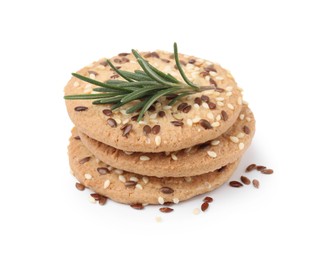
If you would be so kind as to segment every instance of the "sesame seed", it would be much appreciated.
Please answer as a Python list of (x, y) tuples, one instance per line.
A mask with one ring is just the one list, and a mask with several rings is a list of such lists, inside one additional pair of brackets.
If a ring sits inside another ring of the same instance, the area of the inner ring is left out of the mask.
[(193, 211), (194, 216), (195, 215), (198, 215), (200, 213), (200, 209), (199, 208), (195, 208)]
[(193, 123), (191, 119), (187, 119), (187, 124), (188, 126), (192, 126), (193, 124)]
[(142, 176), (142, 181), (146, 184), (149, 182), (149, 178), (145, 176), (143, 178)]
[(162, 222), (162, 218), (159, 216), (158, 215), (155, 219), (157, 223), (158, 221), (158, 223)]
[(135, 187), (136, 189), (143, 190), (143, 188), (141, 184), (136, 184)]
[(119, 169), (115, 169), (114, 172), (117, 174), (123, 174), (123, 170)]
[(202, 106), (206, 109), (210, 109), (209, 108), (208, 104), (204, 102), (203, 104), (202, 102)]
[(220, 144), (220, 141), (218, 140), (212, 140), (211, 143), (212, 146), (215, 146)]
[(84, 88), (84, 93), (90, 93), (92, 90), (92, 85), (91, 84), (87, 84)]
[(214, 120), (214, 116), (212, 112), (208, 112), (207, 114), (207, 118), (211, 119), (209, 120)]
[(87, 173), (84, 175), (85, 179), (89, 180), (93, 178), (92, 177), (91, 174)]
[(118, 178), (121, 182), (125, 183), (126, 182), (126, 178), (122, 175), (119, 175)]
[(189, 183), (190, 182), (192, 181), (192, 178), (188, 176), (189, 177), (184, 177), (185, 181)]
[(245, 135), (245, 133), (241, 132), (238, 134), (237, 133), (237, 138), (243, 138)]
[(198, 116), (197, 116), (193, 118), (192, 121), (193, 123), (197, 123), (202, 119)]
[(178, 158), (175, 154), (171, 154), (171, 158), (176, 161), (177, 159), (178, 161)]
[(226, 96), (232, 96), (232, 92), (228, 92), (227, 91)]
[(131, 155), (135, 152), (126, 151), (123, 152), (127, 155)]
[(165, 110), (169, 110), (173, 107), (171, 106), (164, 106), (163, 109)]
[[(224, 101), (226, 99), (223, 97), (216, 97), (215, 99), (218, 101)], [(218, 93), (218, 92), (217, 91), (217, 93)]]
[(220, 101), (219, 102), (218, 100), (217, 105), (222, 106), (224, 106), (224, 103)]
[(90, 73), (89, 76), (90, 79), (95, 79), (96, 77), (97, 76), (93, 73)]
[(147, 122), (141, 120), (141, 121), (138, 122), (138, 124), (143, 125), (147, 125)]
[(219, 113), (216, 117), (216, 121), (220, 121), (221, 119), (221, 115)]
[(245, 116), (244, 114), (240, 114), (239, 118), (241, 119), (239, 120), (244, 120)]
[(149, 118), (151, 119), (155, 119), (157, 117), (157, 113), (154, 113), (150, 115)]
[(76, 87), (77, 87), (81, 84), (80, 83), (76, 81), (77, 82), (74, 82), (73, 86)]
[(220, 76), (217, 76), (215, 79), (220, 81), (221, 80), (225, 79), (224, 78)]
[(122, 121), (118, 118), (115, 118), (116, 123), (119, 125), (120, 125)]
[(239, 139), (235, 136), (230, 136), (230, 140), (235, 143), (238, 143), (239, 141)]
[(251, 120), (251, 118), (250, 117), (246, 117), (246, 119), (249, 123)]
[(234, 106), (233, 105), (229, 103), (228, 105), (227, 103), (227, 107), (232, 110), (234, 110)]
[(215, 152), (211, 151), (207, 151), (207, 154), (212, 158), (216, 158), (217, 156), (217, 154)]
[(132, 176), (131, 178), (130, 176), (130, 181), (138, 182), (138, 178), (134, 176)]
[(210, 125), (213, 127), (217, 127), (220, 126), (220, 123), (218, 122), (214, 122)]
[(173, 203), (178, 204), (179, 203), (179, 199), (177, 198), (173, 198)]
[(110, 180), (106, 180), (103, 185), (104, 190), (105, 189), (109, 187), (110, 185)]
[(210, 183), (209, 182), (205, 182), (204, 185), (209, 189), (212, 187)]
[(126, 124), (129, 122), (129, 119), (125, 119), (125, 120), (121, 123)]
[(237, 100), (238, 105), (242, 105), (242, 98), (240, 96)]
[(239, 150), (243, 150), (245, 145), (243, 145), (245, 144), (241, 142), (240, 144), (239, 142)]
[(158, 134), (155, 138), (156, 147), (157, 145), (158, 147), (161, 143), (161, 138)]
[(96, 201), (94, 197), (90, 196), (89, 197), (89, 201), (92, 203), (96, 203)]
[(224, 89), (228, 92), (230, 92), (234, 89), (233, 88), (232, 86), (228, 86)]
[(141, 156), (140, 157), (141, 162), (142, 161), (147, 161), (151, 159), (147, 156), (143, 155)]
[(211, 71), (208, 73), (212, 76), (216, 76), (217, 74), (217, 72)]
[(165, 202), (163, 197), (158, 197), (158, 200), (159, 204), (163, 205), (164, 203)]
[(208, 75), (204, 78), (208, 81), (210, 80), (210, 76)]
[(194, 106), (193, 104), (194, 109), (198, 110), (200, 107), (199, 105), (195, 103)]
[(191, 151), (192, 147), (187, 148), (185, 149), (185, 153), (189, 153)]

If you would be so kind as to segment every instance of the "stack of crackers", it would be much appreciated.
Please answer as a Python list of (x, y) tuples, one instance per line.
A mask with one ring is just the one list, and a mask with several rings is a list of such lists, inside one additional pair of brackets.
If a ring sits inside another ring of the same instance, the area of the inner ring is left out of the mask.
[[(242, 92), (229, 72), (215, 63), (191, 56), (179, 54), (180, 62), (188, 78), (193, 82), (201, 86), (213, 86), (215, 88), (180, 98), (172, 107), (168, 105), (173, 96), (162, 97), (154, 103), (144, 115), (143, 119), (137, 123), (138, 113), (129, 114), (125, 111), (133, 104), (128, 104), (112, 111), (110, 105), (93, 105), (91, 100), (66, 100), (67, 111), (74, 125), (69, 147), (69, 160), (73, 174), (79, 181), (78, 188), (86, 187), (93, 190), (95, 199), (106, 198), (122, 203), (136, 205), (178, 203), (198, 195), (212, 191), (228, 181), (251, 142), (255, 131), (255, 120), (251, 111), (242, 99)], [(122, 79), (107, 63), (104, 58), (78, 71), (79, 74), (102, 82), (112, 79)], [(175, 65), (172, 53), (159, 51), (141, 54), (153, 66), (180, 79), (180, 75)], [(123, 71), (134, 71), (141, 68), (131, 53), (121, 53), (109, 60)], [(65, 95), (70, 95), (92, 93), (95, 86), (73, 77), (65, 88)]]

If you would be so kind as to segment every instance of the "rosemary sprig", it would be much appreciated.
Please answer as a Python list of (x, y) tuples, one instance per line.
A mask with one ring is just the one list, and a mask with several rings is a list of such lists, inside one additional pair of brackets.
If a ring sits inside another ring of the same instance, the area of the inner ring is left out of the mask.
[(137, 121), (141, 120), (144, 114), (150, 107), (150, 106), (160, 98), (164, 96), (169, 96), (178, 95), (170, 101), (168, 105), (172, 105), (183, 97), (210, 88), (200, 87), (190, 81), (185, 74), (179, 60), (177, 44), (174, 42), (174, 56), (176, 65), (184, 81), (183, 83), (170, 74), (166, 74), (153, 66), (140, 55), (136, 50), (132, 50), (132, 52), (140, 66), (142, 70), (136, 70), (133, 72), (126, 71), (118, 69), (108, 59), (107, 62), (112, 69), (125, 80), (109, 80), (102, 82), (86, 77), (76, 73), (72, 73), (73, 76), (79, 79), (99, 87), (93, 89), (93, 91), (101, 93), (95, 94), (68, 95), (63, 98), (70, 100), (85, 99), (96, 99), (92, 103), (96, 105), (103, 104), (112, 104), (111, 110), (113, 110), (133, 101), (137, 100), (141, 101), (127, 109), (126, 113), (133, 113), (140, 110)]

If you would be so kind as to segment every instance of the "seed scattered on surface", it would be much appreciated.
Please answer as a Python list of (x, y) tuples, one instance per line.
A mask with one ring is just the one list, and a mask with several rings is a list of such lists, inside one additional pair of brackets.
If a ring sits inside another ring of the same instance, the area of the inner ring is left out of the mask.
[(205, 95), (202, 95), (201, 98), (201, 100), (207, 103), (210, 101), (209, 97)]
[(240, 178), (243, 184), (248, 185), (250, 185), (251, 182), (249, 178), (245, 176), (241, 176)]
[(179, 199), (177, 198), (173, 198), (173, 203), (178, 204), (179, 203)]
[(102, 111), (104, 115), (109, 116), (113, 115), (112, 114), (112, 111), (109, 109), (105, 109)]
[(212, 140), (211, 143), (212, 146), (215, 146), (220, 144), (220, 141), (218, 140)]
[(74, 108), (75, 111), (80, 112), (88, 110), (88, 108), (84, 106), (78, 106)]
[(83, 191), (85, 188), (86, 187), (82, 184), (77, 182), (75, 185), (75, 186), (78, 190)]
[(250, 128), (248, 126), (244, 125), (243, 128), (243, 132), (246, 134), (250, 134)]
[(170, 194), (174, 192), (174, 190), (172, 188), (168, 187), (163, 187), (159, 190), (163, 193), (166, 194)]
[(229, 103), (228, 105), (227, 103), (227, 107), (232, 110), (234, 110), (234, 106), (233, 105)]
[(113, 128), (117, 127), (117, 123), (113, 118), (109, 118), (107, 121), (108, 124)]
[(107, 197), (103, 196), (101, 196), (98, 201), (100, 203), (98, 204), (102, 206), (105, 205), (107, 201)]
[(163, 207), (159, 209), (160, 211), (164, 213), (168, 213), (173, 211), (173, 209), (168, 207)]
[(261, 171), (265, 169), (267, 168), (264, 166), (258, 166), (255, 168), (259, 171)]
[(103, 185), (103, 188), (106, 189), (110, 186), (110, 180), (106, 180)]
[(228, 113), (227, 115), (226, 111), (222, 110), (221, 112), (221, 116), (224, 121), (227, 121), (228, 119)]
[(143, 161), (149, 161), (150, 159), (150, 157), (143, 155), (141, 157), (140, 155), (140, 160)]
[(114, 172), (117, 174), (123, 174), (123, 170), (119, 169), (115, 169)]
[(258, 180), (256, 179), (255, 178), (252, 182), (253, 186), (258, 189), (259, 189), (260, 184)]
[(146, 185), (149, 181), (149, 178), (145, 176), (144, 177), (143, 175), (142, 180)]
[(239, 150), (243, 150), (245, 146), (244, 143), (240, 142), (242, 143), (239, 143), (239, 147), (238, 145), (239, 149)]
[(151, 133), (151, 127), (149, 125), (145, 125), (143, 128), (143, 131), (144, 135), (149, 135), (147, 134)]
[(134, 203), (136, 204), (131, 204), (130, 207), (132, 207), (134, 209), (140, 210), (144, 209), (144, 206), (140, 203)]
[(264, 169), (260, 171), (262, 172), (260, 173), (267, 174), (273, 174), (273, 170), (271, 169)]
[(178, 111), (181, 111), (187, 106), (189, 105), (186, 103), (181, 103), (177, 108)]
[(129, 133), (132, 129), (132, 124), (126, 124), (128, 125), (124, 126), (122, 130), (123, 130), (123, 132), (122, 136), (127, 137)]
[(158, 114), (159, 117), (164, 117), (165, 116), (165, 112), (163, 111), (159, 111)]
[(239, 141), (239, 139), (235, 136), (230, 136), (230, 140), (234, 143), (238, 143)]
[(201, 126), (205, 129), (212, 129), (212, 127), (210, 123), (208, 123), (210, 122), (204, 119), (201, 119), (199, 122)]
[(80, 160), (79, 159), (79, 164), (83, 164), (87, 162), (92, 158), (90, 157), (86, 157), (84, 158)]
[(213, 110), (214, 109), (216, 108), (216, 104), (212, 102), (209, 102), (208, 104), (209, 108)]
[(198, 106), (202, 105), (202, 99), (200, 97), (196, 97), (194, 100), (194, 103), (200, 105)]
[(162, 218), (159, 216), (158, 215), (155, 219), (157, 223), (158, 223), (162, 222)]
[(126, 178), (122, 175), (119, 175), (118, 178), (121, 182), (125, 183), (126, 182)]
[(109, 168), (104, 167), (100, 167), (98, 168), (97, 169), (98, 173), (102, 175), (110, 173), (111, 172), (107, 169)]
[(192, 107), (193, 106), (189, 105), (185, 107), (182, 109), (183, 114), (184, 113), (189, 113)]
[(171, 154), (171, 158), (176, 161), (177, 159), (178, 161), (178, 158), (175, 154)]
[(244, 185), (240, 182), (236, 181), (232, 181), (228, 184), (232, 187), (238, 188), (243, 186)]
[(207, 197), (204, 198), (203, 201), (209, 203), (213, 202), (213, 198), (207, 196)]
[(126, 181), (125, 184), (126, 187), (132, 187), (136, 185), (137, 183), (134, 181)]
[(182, 126), (185, 124), (183, 122), (179, 121), (171, 121), (171, 123), (175, 126)]
[(155, 125), (154, 127), (153, 125), (152, 131), (151, 129), (152, 134), (157, 135), (160, 131), (161, 128), (160, 125)]
[(207, 151), (207, 154), (212, 158), (216, 158), (217, 156), (217, 154), (213, 151)]
[(162, 205), (165, 203), (163, 202), (165, 202), (163, 197), (158, 197), (158, 203)]
[(252, 170), (256, 169), (256, 164), (250, 164), (246, 169), (245, 171), (247, 172), (251, 172)]
[(84, 175), (85, 179), (89, 180), (93, 178), (92, 177), (89, 173), (87, 173)]
[(157, 135), (155, 138), (155, 142), (156, 146), (159, 146), (161, 143), (161, 136)]
[(209, 203), (208, 202), (204, 202), (203, 204), (202, 202), (201, 209), (203, 212), (207, 210), (209, 206)]

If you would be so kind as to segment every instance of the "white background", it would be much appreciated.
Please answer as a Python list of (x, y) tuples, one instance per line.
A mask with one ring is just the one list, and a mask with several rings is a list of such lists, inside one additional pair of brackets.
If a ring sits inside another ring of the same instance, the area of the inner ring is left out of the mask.
[[(1, 95), (0, 108), (1, 116), (0, 259), (217, 259), (329, 259), (330, 206), (329, 135), (330, 42), (329, 35), (330, 16), (327, 1), (148, 1), (2, 1), (0, 5), (0, 49)], [(74, 188), (75, 181), (68, 171), (67, 146), (72, 124), (67, 116), (63, 98), (63, 88), (70, 77), (70, 73), (95, 60), (135, 48), (142, 50), (162, 49), (171, 51), (174, 40), (178, 42), (180, 51), (215, 61), (231, 70), (239, 85), (245, 89), (245, 95), (257, 119), (257, 131), (253, 144), (243, 159), (233, 178), (238, 178), (249, 163), (265, 164), (276, 172), (271, 176), (250, 173), (251, 178), (259, 178), (261, 185), (259, 190), (248, 187), (233, 189), (226, 185), (210, 195), (215, 199), (207, 212), (196, 215), (192, 214), (193, 209), (200, 206), (203, 196), (175, 206), (173, 213), (165, 215), (152, 206), (141, 212), (110, 201), (102, 207), (88, 202), (88, 191), (80, 192)], [(162, 223), (155, 222), (156, 216), (162, 216)]]

